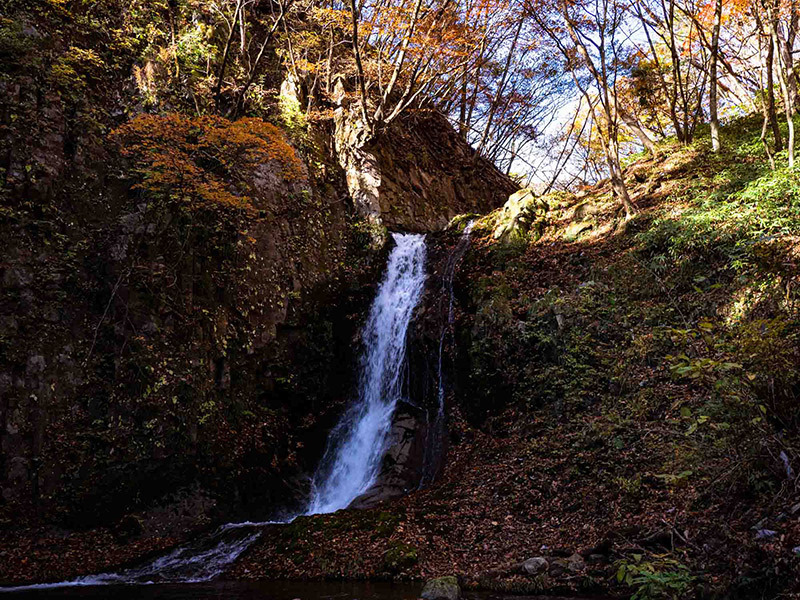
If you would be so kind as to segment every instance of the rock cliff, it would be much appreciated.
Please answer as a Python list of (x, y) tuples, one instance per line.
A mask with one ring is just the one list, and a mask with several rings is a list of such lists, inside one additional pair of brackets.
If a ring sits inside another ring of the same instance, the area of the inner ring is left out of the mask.
[(443, 230), (455, 215), (469, 213), (485, 213), (503, 204), (518, 187), (487, 160), (475, 155), (475, 151), (456, 133), (445, 117), (436, 111), (422, 110), (406, 114), (373, 136), (367, 132), (356, 107), (348, 103), (340, 80), (339, 87), (339, 103), (334, 114), (334, 143), (339, 162), (344, 170), (349, 191), (357, 210), (372, 223), (380, 224), (392, 230), (426, 232)]
[[(114, 70), (69, 62), (74, 71), (34, 77), (26, 67), (53, 49), (71, 49), (70, 31), (27, 25), (12, 31), (19, 39), (0, 72), (0, 155), (2, 159), (0, 350), (0, 524), (5, 528), (51, 523), (90, 527), (139, 521), (154, 530), (165, 525), (147, 517), (157, 507), (179, 502), (201, 522), (216, 511), (228, 514), (252, 503), (272, 509), (303, 496), (298, 477), (318, 461), (327, 429), (333, 424), (352, 386), (356, 333), (383, 263), (384, 228), (435, 232), (458, 213), (499, 207), (514, 184), (471, 152), (440, 115), (415, 113), (373, 139), (360, 139), (347, 107), (341, 105), (335, 118), (304, 129), (301, 140), (286, 128), (277, 143), (302, 163), (299, 177), (284, 179), (276, 159), (229, 172), (198, 162), (207, 180), (216, 178), (220, 198), (246, 198), (246, 209), (215, 205), (189, 208), (157, 195), (114, 131), (148, 110), (130, 84), (135, 57), (110, 51), (98, 35), (93, 52), (115, 56)], [(164, 107), (159, 118), (186, 124), (190, 137), (209, 122)], [(282, 126), (280, 111), (270, 107), (261, 115)]]

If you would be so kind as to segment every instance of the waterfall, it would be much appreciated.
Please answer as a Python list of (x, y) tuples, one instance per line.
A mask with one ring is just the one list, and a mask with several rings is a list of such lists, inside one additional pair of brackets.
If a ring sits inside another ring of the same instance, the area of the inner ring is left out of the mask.
[[(392, 234), (396, 244), (389, 256), (386, 272), (374, 300), (362, 335), (364, 350), (361, 360), (358, 394), (330, 435), (325, 453), (312, 482), (312, 492), (304, 515), (330, 513), (348, 506), (375, 483), (386, 448), (386, 441), (396, 405), (403, 395), (403, 368), (405, 360), (407, 329), (424, 288), (426, 247), (424, 235)], [(93, 575), (62, 582), (6, 588), (0, 588), (0, 592), (67, 587), (116, 584), (191, 583), (208, 581), (223, 573), (260, 535), (265, 525), (290, 523), (297, 515), (281, 521), (232, 523), (221, 526), (211, 534), (179, 547), (147, 564), (118, 572)]]
[(375, 297), (363, 335), (364, 353), (362, 357), (358, 396), (331, 433), (326, 451), (312, 484), (312, 494), (307, 514), (329, 513), (346, 507), (373, 485), (379, 472), (395, 408), (403, 393), (403, 369), (406, 353), (406, 339), (409, 323), (424, 289), (426, 248), (423, 235), (393, 234), (396, 245), (390, 256), (385, 276)]
[(469, 246), (471, 233), (476, 220), (471, 220), (464, 229), (454, 249), (448, 258), (442, 280), (442, 297), (448, 300), (447, 317), (441, 331), (438, 349), (438, 366), (437, 413), (430, 428), (425, 449), (425, 456), (422, 475), (419, 486), (421, 488), (431, 483), (437, 474), (439, 462), (441, 458), (445, 425), (445, 388), (443, 368), (444, 344), (448, 333), (452, 333), (454, 318), (454, 281), (458, 266)]

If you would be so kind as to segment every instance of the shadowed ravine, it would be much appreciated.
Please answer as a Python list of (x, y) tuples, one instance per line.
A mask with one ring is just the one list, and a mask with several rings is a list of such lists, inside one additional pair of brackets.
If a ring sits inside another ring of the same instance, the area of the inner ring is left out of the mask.
[(345, 508), (374, 485), (379, 472), (395, 408), (402, 395), (407, 330), (425, 285), (426, 242), (423, 234), (393, 234), (395, 245), (389, 257), (385, 275), (379, 287), (362, 334), (364, 351), (361, 360), (358, 394), (330, 434), (326, 451), (312, 482), (312, 492), (304, 512), (277, 521), (228, 523), (209, 535), (179, 547), (147, 564), (117, 572), (85, 576), (73, 580), (3, 589), (11, 591), (117, 584), (192, 583), (209, 581), (223, 573), (262, 533), (266, 526), (289, 523), (298, 516), (330, 513)]

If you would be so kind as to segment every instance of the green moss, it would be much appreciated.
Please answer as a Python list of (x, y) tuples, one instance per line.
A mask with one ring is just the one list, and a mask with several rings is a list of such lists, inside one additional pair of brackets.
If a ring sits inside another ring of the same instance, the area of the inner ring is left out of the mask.
[(396, 574), (406, 570), (416, 565), (419, 559), (418, 551), (415, 547), (405, 543), (399, 542), (394, 542), (384, 554), (382, 564), (383, 571), (392, 574)]
[(374, 535), (378, 537), (387, 537), (394, 533), (401, 521), (401, 516), (397, 514), (386, 512), (381, 512), (378, 516), (374, 529)]

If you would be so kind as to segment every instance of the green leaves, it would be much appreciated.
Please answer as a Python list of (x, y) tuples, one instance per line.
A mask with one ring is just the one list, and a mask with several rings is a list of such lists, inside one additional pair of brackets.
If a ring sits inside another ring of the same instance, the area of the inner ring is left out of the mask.
[(616, 582), (632, 587), (636, 589), (630, 600), (657, 600), (666, 599), (671, 600), (680, 598), (689, 588), (695, 579), (685, 565), (675, 559), (664, 556), (656, 556), (646, 561), (643, 554), (632, 554), (630, 558), (617, 562)]

